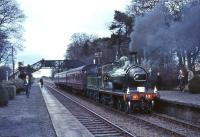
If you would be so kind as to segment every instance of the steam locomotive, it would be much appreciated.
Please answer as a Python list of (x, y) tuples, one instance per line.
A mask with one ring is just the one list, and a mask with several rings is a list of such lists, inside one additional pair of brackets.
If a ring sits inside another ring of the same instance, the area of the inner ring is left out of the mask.
[(99, 65), (95, 64), (87, 65), (72, 69), (59, 73), (54, 76), (55, 80), (54, 82), (57, 86), (67, 88), (76, 93), (86, 96), (106, 105), (109, 105), (123, 111), (128, 112), (135, 110), (142, 110), (146, 112), (151, 112), (153, 108), (154, 102), (159, 96), (159, 94), (153, 91), (149, 91), (147, 88), (148, 81), (148, 77), (147, 73), (145, 69), (139, 66), (131, 64), (127, 57), (121, 57), (119, 61), (104, 65)]

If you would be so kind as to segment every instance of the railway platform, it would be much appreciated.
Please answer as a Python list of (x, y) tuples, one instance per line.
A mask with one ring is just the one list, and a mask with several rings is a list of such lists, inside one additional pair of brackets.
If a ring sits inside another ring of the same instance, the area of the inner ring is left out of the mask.
[(26, 97), (25, 92), (22, 92), (16, 96), (14, 100), (10, 100), (8, 106), (6, 107), (1, 107), (0, 110), (0, 137), (56, 137), (56, 134), (53, 127), (50, 116), (49, 116), (47, 108), (40, 90), (39, 86), (35, 84), (33, 84), (30, 93), (30, 97), (28, 98)]
[(163, 90), (159, 91), (159, 92), (161, 96), (160, 98), (163, 100), (176, 103), (176, 104), (180, 104), (189, 106), (193, 107), (198, 108), (200, 109), (200, 94), (193, 94), (189, 92), (173, 91), (166, 90)]
[(42, 88), (41, 90), (49, 112), (54, 128), (56, 132), (57, 137), (93, 137), (93, 135), (72, 115), (70, 111), (65, 108), (46, 88)]
[(155, 110), (161, 113), (167, 114), (174, 117), (185, 120), (187, 120), (194, 123), (200, 124), (200, 94), (193, 94), (188, 92), (174, 91), (161, 90), (160, 92), (159, 90), (160, 98), (156, 103)]
[(30, 93), (30, 98), (26, 98), (26, 96), (24, 92), (16, 96), (15, 100), (10, 100), (7, 107), (0, 108), (0, 137), (91, 137), (92, 135), (69, 111), (49, 92), (45, 88), (41, 89), (38, 84), (34, 83), (32, 86)]

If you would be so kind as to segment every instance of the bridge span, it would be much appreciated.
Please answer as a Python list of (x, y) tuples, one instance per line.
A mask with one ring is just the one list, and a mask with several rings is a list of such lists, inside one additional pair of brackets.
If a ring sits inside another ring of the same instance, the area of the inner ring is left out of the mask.
[(15, 70), (15, 72), (9, 76), (9, 79), (16, 78), (20, 76), (20, 75), (27, 74), (29, 75), (41, 69), (41, 68), (54, 69), (59, 69), (57, 70), (62, 71), (64, 69), (68, 69), (78, 67), (84, 65), (84, 63), (80, 61), (76, 60), (45, 60), (43, 59), (31, 65), (24, 66), (21, 64), (19, 64), (19, 66), (17, 70)]

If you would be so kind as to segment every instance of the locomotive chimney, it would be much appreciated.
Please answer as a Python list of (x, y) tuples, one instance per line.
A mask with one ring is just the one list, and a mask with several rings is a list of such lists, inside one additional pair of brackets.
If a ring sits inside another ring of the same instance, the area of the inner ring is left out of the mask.
[(133, 64), (137, 64), (137, 52), (133, 52), (135, 51), (131, 52), (130, 53), (130, 63)]

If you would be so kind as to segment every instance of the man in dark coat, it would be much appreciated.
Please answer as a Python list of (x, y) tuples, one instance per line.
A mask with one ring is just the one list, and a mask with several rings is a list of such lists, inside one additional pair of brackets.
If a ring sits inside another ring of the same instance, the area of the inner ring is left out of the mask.
[(24, 85), (26, 93), (27, 98), (29, 98), (30, 91), (31, 87), (31, 83), (30, 79), (28, 75), (26, 75), (26, 77), (24, 81)]
[(40, 80), (41, 88), (43, 88), (43, 79), (41, 78)]
[(178, 79), (180, 92), (181, 91), (183, 91), (184, 93), (185, 85), (187, 80), (185, 74), (181, 68), (179, 71)]
[(158, 91), (159, 90), (161, 89), (162, 79), (160, 73), (161, 72), (157, 72), (156, 76), (155, 85)]

